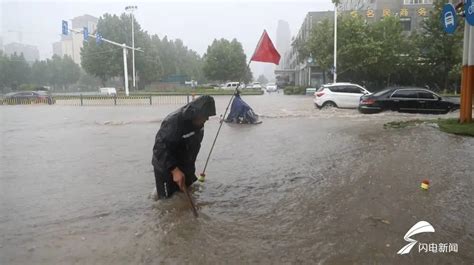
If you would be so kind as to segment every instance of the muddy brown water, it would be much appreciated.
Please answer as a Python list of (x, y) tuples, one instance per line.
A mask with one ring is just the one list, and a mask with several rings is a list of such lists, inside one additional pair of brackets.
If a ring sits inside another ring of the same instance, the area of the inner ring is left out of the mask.
[[(167, 201), (152, 202), (148, 197), (155, 185), (150, 160), (154, 136), (163, 117), (177, 105), (108, 107), (30, 106), (1, 106), (0, 111), (1, 126), (0, 195), (0, 264), (337, 264), (474, 264), (474, 139), (445, 134), (427, 124), (401, 129), (384, 129), (383, 124), (388, 121), (437, 117), (426, 115), (412, 115), (393, 113), (362, 115), (353, 110), (315, 111), (310, 97), (272, 95), (242, 97), (262, 116), (263, 124), (256, 126), (224, 125), (209, 165), (205, 184), (194, 184), (192, 195), (199, 209), (200, 217), (195, 220), (184, 197), (180, 194)], [(413, 236), (419, 242), (458, 243), (458, 252), (444, 253), (419, 253), (417, 245), (408, 255), (400, 256), (395, 253), (407, 243), (403, 237), (410, 227), (423, 219), (435, 227), (435, 232)], [(218, 118), (208, 121), (197, 168), (201, 169), (218, 125)], [(222, 114), (229, 97), (216, 97), (218, 112)], [(419, 188), (423, 178), (432, 181), (427, 192)]]

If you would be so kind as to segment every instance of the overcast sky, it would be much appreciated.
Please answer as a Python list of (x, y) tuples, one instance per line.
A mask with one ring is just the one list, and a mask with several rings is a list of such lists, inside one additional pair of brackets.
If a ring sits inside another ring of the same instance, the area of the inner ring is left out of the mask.
[[(4, 45), (11, 42), (19, 42), (19, 31), (21, 31), (24, 43), (39, 46), (41, 59), (52, 57), (52, 43), (60, 39), (61, 20), (69, 20), (77, 16), (88, 14), (98, 17), (105, 13), (121, 14), (127, 5), (137, 5), (138, 9), (135, 13), (136, 18), (144, 30), (162, 37), (166, 35), (170, 38), (181, 38), (185, 45), (201, 54), (205, 53), (208, 46), (215, 38), (237, 39), (242, 43), (247, 56), (251, 55), (263, 30), (267, 30), (271, 38), (275, 40), (277, 23), (279, 19), (289, 22), (292, 36), (296, 34), (307, 12), (332, 10), (331, 0), (299, 0), (293, 1), (271, 0), (245, 0), (241, 1), (231, 0), (198, 0), (176, 1), (167, 0), (143, 1), (83, 0), (41, 1), (37, 0), (22, 1), (0, 0), (0, 30)], [(259, 63), (251, 66), (256, 75), (259, 71)]]

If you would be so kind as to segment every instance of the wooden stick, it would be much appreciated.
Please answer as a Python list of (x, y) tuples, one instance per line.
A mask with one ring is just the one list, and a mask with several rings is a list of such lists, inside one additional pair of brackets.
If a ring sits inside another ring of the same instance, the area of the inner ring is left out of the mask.
[(184, 191), (189, 202), (191, 206), (191, 208), (193, 212), (194, 217), (198, 218), (198, 213), (195, 206), (193, 201), (190, 195), (186, 186), (186, 183), (184, 186)]

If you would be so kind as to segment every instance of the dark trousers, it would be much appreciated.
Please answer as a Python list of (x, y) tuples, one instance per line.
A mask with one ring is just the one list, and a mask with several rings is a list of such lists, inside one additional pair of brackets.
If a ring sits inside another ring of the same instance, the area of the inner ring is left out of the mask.
[[(154, 168), (154, 172), (155, 176), (156, 186), (158, 197), (159, 199), (164, 198), (169, 198), (174, 192), (179, 191), (180, 191), (179, 187), (173, 180), (171, 173), (163, 174), (161, 171)], [(190, 174), (186, 174), (185, 177), (185, 183), (187, 187), (188, 187), (194, 183), (197, 179), (195, 175)]]
[(179, 191), (179, 188), (177, 184), (173, 181), (171, 173), (165, 174), (155, 169), (154, 170), (155, 178), (158, 197), (160, 199), (165, 198), (169, 198), (174, 192)]

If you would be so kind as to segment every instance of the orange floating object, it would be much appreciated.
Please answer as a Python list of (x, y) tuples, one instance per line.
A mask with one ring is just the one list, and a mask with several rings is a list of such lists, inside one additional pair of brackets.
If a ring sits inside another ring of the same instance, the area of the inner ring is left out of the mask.
[(423, 180), (421, 184), (421, 188), (424, 190), (428, 190), (429, 188), (429, 184), (430, 184), (428, 180)]

